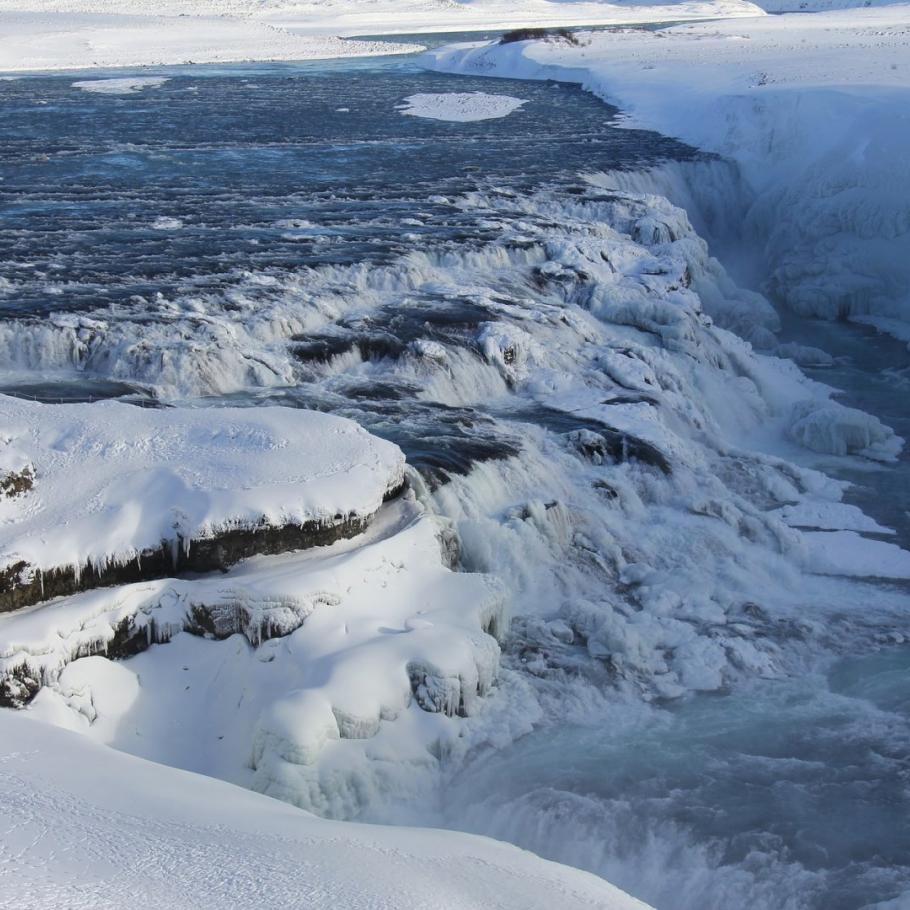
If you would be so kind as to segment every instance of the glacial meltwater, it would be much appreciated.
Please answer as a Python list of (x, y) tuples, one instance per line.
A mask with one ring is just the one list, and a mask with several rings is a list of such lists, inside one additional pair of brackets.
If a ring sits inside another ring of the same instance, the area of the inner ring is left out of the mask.
[[(503, 642), (503, 679), (475, 723), (485, 735), (442, 767), (435, 796), (410, 803), (391, 790), (349, 810), (369, 820), (434, 824), (490, 834), (602, 876), (663, 910), (896, 910), (910, 906), (910, 622), (900, 580), (776, 575), (771, 561), (751, 579), (750, 546), (765, 533), (745, 510), (716, 531), (732, 509), (709, 497), (682, 522), (670, 510), (698, 484), (680, 479), (690, 448), (666, 450), (640, 430), (660, 404), (650, 364), (619, 348), (601, 357), (593, 312), (614, 323), (632, 351), (646, 335), (684, 362), (726, 363), (728, 350), (672, 335), (666, 309), (636, 323), (600, 293), (596, 283), (636, 260), (636, 299), (701, 280), (657, 250), (669, 217), (653, 197), (629, 198), (583, 178), (588, 174), (695, 160), (694, 150), (652, 133), (617, 127), (612, 109), (574, 86), (434, 75), (408, 57), (361, 61), (155, 69), (166, 80), (121, 95), (73, 85), (122, 73), (33, 76), (0, 84), (0, 391), (48, 402), (118, 398), (146, 406), (278, 405), (321, 409), (352, 417), (405, 450), (418, 496), (459, 531), (461, 568), (498, 574), (512, 599), (513, 629)], [(908, 436), (907, 349), (887, 341), (888, 358), (869, 357), (872, 332), (840, 324), (819, 328), (814, 342), (837, 359), (811, 374)], [(857, 485), (847, 496), (907, 543), (907, 458), (897, 464), (807, 460)], [(405, 115), (407, 97), (477, 92), (520, 99), (504, 116), (468, 121)], [(581, 370), (612, 377), (595, 406), (612, 405), (618, 418), (608, 426), (586, 401), (563, 407)], [(732, 447), (714, 465), (730, 488), (751, 497), (759, 470)], [(670, 390), (681, 414), (692, 395), (721, 393), (698, 379)], [(618, 544), (630, 520), (614, 511), (618, 501), (636, 516), (634, 553)], [(641, 597), (633, 608), (606, 592), (607, 580)], [(550, 344), (558, 369), (534, 365)], [(692, 548), (678, 566), (667, 554)]]

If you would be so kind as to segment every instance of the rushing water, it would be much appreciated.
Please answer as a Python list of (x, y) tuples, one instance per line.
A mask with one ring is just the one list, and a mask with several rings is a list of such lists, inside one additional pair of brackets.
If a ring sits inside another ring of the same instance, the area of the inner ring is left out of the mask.
[[(553, 446), (554, 438), (599, 427), (568, 415), (517, 405), (503, 376), (479, 357), (477, 335), (483, 324), (525, 307), (544, 323), (565, 301), (538, 271), (535, 282), (516, 276), (536, 265), (541, 235), (558, 242), (611, 202), (578, 181), (579, 171), (645, 167), (667, 158), (691, 159), (692, 150), (651, 133), (613, 128), (610, 109), (580, 90), (560, 85), (425, 74), (408, 60), (165, 70), (165, 84), (125, 98), (86, 93), (60, 75), (0, 83), (3, 177), (0, 183), (0, 321), (8, 362), (2, 364), (3, 390), (51, 401), (114, 397), (163, 405), (171, 400), (317, 407), (346, 414), (400, 443), (430, 486), (460, 476), (439, 498), (471, 491), (470, 468), (525, 452), (526, 483), (567, 487), (591, 477)], [(503, 750), (471, 755), (424, 820), (502, 836), (561, 861), (589, 868), (667, 910), (857, 910), (910, 888), (908, 813), (910, 730), (907, 648), (883, 647), (875, 629), (855, 634), (860, 656), (844, 656), (845, 645), (807, 660), (801, 677), (759, 680), (663, 708), (628, 697), (594, 700), (585, 721), (546, 725)], [(906, 429), (908, 364), (897, 349), (845, 326), (826, 326), (812, 342), (841, 358), (818, 378), (845, 387), (852, 402)], [(395, 109), (408, 94), (491, 90), (527, 100), (521, 111), (499, 120), (459, 124), (403, 116)], [(899, 467), (860, 471), (855, 500), (906, 535), (908, 502), (905, 461)], [(667, 467), (639, 439), (617, 437), (604, 443), (658, 473)], [(574, 699), (604, 693), (609, 677), (589, 672), (559, 677)], [(521, 625), (505, 656), (510, 673), (520, 674), (529, 628)], [(445, 350), (450, 371), (440, 380), (419, 367)], [(484, 525), (477, 523), (466, 556), (482, 563)], [(510, 572), (502, 552), (489, 545), (489, 568)], [(481, 274), (493, 297), (472, 292), (471, 276)], [(595, 597), (600, 581), (590, 567), (584, 593)], [(479, 203), (460, 207), (452, 199), (474, 195)]]
[(910, 651), (905, 647), (835, 662), (825, 670), (793, 681), (754, 684), (729, 695), (696, 697), (668, 710), (616, 707), (585, 724), (542, 729), (502, 752), (480, 756), (457, 776), (446, 793), (441, 818), (450, 825), (511, 840), (547, 856), (592, 870), (661, 908), (796, 910), (854, 910), (905, 892), (910, 874), (910, 828), (906, 825), (910, 769)]

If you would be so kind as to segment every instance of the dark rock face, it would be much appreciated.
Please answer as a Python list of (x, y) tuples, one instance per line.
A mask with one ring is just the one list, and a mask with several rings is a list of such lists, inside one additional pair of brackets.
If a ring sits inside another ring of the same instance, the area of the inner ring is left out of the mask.
[(431, 669), (416, 665), (410, 665), (408, 671), (412, 694), (417, 705), (423, 710), (429, 713), (441, 713), (451, 717), (455, 716), (464, 717), (468, 716), (460, 680), (452, 680), (438, 675)]
[[(321, 595), (310, 603), (271, 603), (267, 605), (253, 605), (237, 601), (212, 603), (188, 603), (182, 622), (158, 623), (153, 614), (143, 611), (124, 617), (113, 629), (112, 637), (99, 639), (82, 647), (70, 657), (69, 661), (101, 654), (110, 659), (126, 659), (142, 652), (155, 644), (166, 644), (178, 632), (183, 631), (206, 638), (221, 640), (241, 633), (254, 648), (269, 639), (290, 634), (302, 625), (316, 604), (332, 605), (337, 602), (331, 595)], [(20, 662), (0, 670), (0, 707), (21, 708), (26, 706), (49, 680), (29, 665), (27, 655)]]
[(595, 431), (586, 430), (574, 431), (568, 434), (568, 439), (576, 448), (578, 452), (596, 464), (635, 461), (656, 468), (666, 475), (673, 473), (667, 457), (654, 445), (636, 436), (603, 425)]
[(33, 698), (42, 685), (42, 681), (31, 672), (25, 663), (11, 669), (0, 681), (0, 707), (9, 708), (22, 708)]
[[(0, 570), (0, 612), (8, 612), (59, 596), (65, 596), (91, 589), (163, 578), (186, 572), (224, 571), (237, 562), (254, 555), (271, 555), (318, 546), (327, 546), (339, 540), (352, 538), (366, 529), (373, 516), (339, 515), (326, 522), (309, 522), (302, 525), (269, 526), (229, 529), (209, 538), (198, 538), (189, 540), (162, 541), (159, 547), (147, 550), (128, 562), (112, 562), (104, 566), (84, 565), (80, 567), (65, 566), (42, 572), (34, 569), (24, 561)], [(401, 494), (402, 484), (385, 495), (387, 500)]]

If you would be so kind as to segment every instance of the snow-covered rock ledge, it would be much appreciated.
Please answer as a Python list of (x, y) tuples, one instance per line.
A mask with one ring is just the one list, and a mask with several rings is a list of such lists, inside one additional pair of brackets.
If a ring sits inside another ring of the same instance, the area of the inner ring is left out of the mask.
[(352, 421), (320, 413), (285, 409), (143, 409), (116, 402), (51, 406), (0, 395), (0, 612), (94, 587), (159, 578), (181, 572), (222, 570), (248, 556), (324, 545), (362, 532), (385, 500), (402, 490), (405, 458), (396, 446), (372, 436)]

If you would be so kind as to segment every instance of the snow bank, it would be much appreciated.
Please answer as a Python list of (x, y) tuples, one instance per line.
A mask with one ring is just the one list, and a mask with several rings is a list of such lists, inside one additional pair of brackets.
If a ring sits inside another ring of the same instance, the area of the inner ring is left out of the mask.
[(797, 12), (801, 13), (848, 9), (858, 7), (863, 8), (885, 6), (903, 2), (903, 0), (762, 0), (757, 4), (765, 11), (772, 13), (784, 13)]
[(37, 9), (19, 0), (0, 0), (0, 18), (5, 40), (0, 43), (0, 72), (240, 62), (255, 60), (296, 60), (372, 56), (413, 52), (421, 46), (391, 42), (344, 40), (330, 34), (301, 35), (260, 22), (225, 17), (222, 10), (211, 8), (208, 16), (165, 14), (161, 4), (141, 3), (128, 13), (121, 4), (90, 3), (62, 4), (50, 9), (48, 4), (36, 4)]
[(405, 99), (399, 110), (405, 115), (452, 122), (471, 122), (505, 117), (522, 106), (526, 101), (509, 96), (474, 92), (467, 93), (415, 94)]
[(564, 41), (540, 41), (503, 45), (459, 46), (430, 53), (435, 66), (443, 70), (515, 77), (576, 81), (621, 106), (634, 122), (735, 159), (752, 190), (744, 233), (769, 277), (769, 290), (800, 313), (832, 318), (850, 316), (910, 321), (910, 261), (905, 253), (910, 245), (910, 164), (904, 151), (910, 141), (910, 97), (906, 61), (910, 48), (910, 6), (896, 5), (878, 8), (689, 25), (662, 30), (591, 33), (577, 46)]
[[(6, 609), (102, 582), (105, 571), (133, 562), (136, 577), (153, 577), (183, 568), (212, 569), (259, 551), (271, 552), (306, 545), (306, 531), (323, 543), (361, 530), (386, 498), (403, 484), (404, 456), (395, 446), (375, 438), (351, 421), (319, 413), (285, 409), (143, 409), (115, 402), (79, 405), (46, 405), (4, 396), (0, 398), (0, 438), (11, 453), (4, 458), (14, 467), (25, 458), (34, 476), (28, 488), (0, 498), (0, 595)], [(110, 580), (134, 580), (121, 574)], [(281, 529), (289, 533), (282, 544)]]
[[(410, 502), (388, 507), (378, 525), (359, 538), (317, 550), (248, 560), (222, 575), (197, 579), (169, 579), (89, 592), (0, 618), (0, 703), (18, 706), (30, 700), (32, 713), (115, 746), (169, 764), (224, 777), (328, 815), (351, 817), (387, 790), (401, 790), (406, 779), (423, 783), (436, 767), (441, 743), (457, 738), (461, 718), (474, 714), (497, 677), (499, 653), (496, 637), (505, 630), (504, 593), (489, 576), (453, 572), (444, 559), (445, 526)], [(117, 666), (114, 682), (109, 658), (140, 654)], [(397, 758), (392, 768), (381, 757), (391, 749)], [(131, 697), (110, 700), (111, 686)]]
[(0, 712), (0, 812), (5, 822), (0, 842), (3, 852), (19, 858), (4, 870), (4, 904), (40, 910), (86, 904), (118, 910), (185, 909), (204, 906), (218, 910), (305, 905), (313, 910), (367, 905), (378, 910), (486, 910), (494, 893), (497, 907), (513, 910), (647, 910), (644, 905), (592, 875), (542, 860), (531, 854), (490, 839), (440, 831), (341, 824), (315, 818), (292, 807), (215, 780), (154, 764), (90, 743), (86, 739), (21, 716)]

